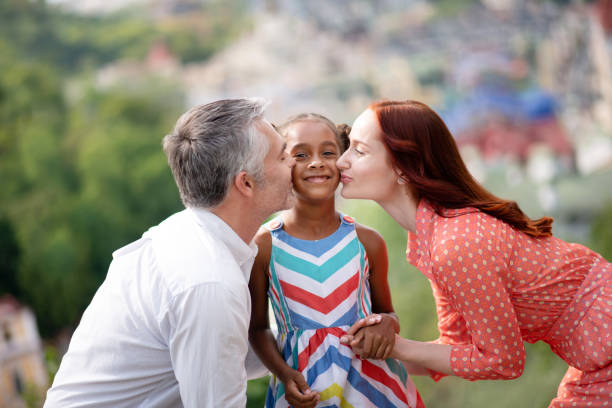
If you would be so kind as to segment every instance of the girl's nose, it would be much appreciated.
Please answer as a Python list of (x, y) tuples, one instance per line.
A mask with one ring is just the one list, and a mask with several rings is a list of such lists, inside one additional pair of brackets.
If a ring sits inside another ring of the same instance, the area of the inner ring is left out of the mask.
[(314, 160), (310, 162), (308, 166), (310, 168), (320, 168), (324, 166), (323, 162), (319, 160)]

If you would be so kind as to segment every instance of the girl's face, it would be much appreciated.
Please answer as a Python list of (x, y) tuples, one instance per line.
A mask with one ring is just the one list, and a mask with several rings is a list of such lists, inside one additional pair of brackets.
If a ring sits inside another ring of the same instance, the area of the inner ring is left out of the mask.
[(335, 134), (326, 124), (313, 120), (306, 120), (296, 122), (290, 125), (286, 133), (287, 150), (290, 157), (296, 161), (292, 173), (294, 190), (298, 199), (320, 200), (333, 198), (336, 189), (339, 183), (339, 172), (336, 166), (336, 161), (340, 155), (340, 148)]
[(397, 183), (398, 175), (392, 165), (391, 158), (382, 140), (382, 134), (375, 113), (368, 108), (356, 118), (350, 134), (350, 146), (337, 162), (337, 166), (341, 172), (341, 180), (343, 184), (341, 195), (345, 198), (368, 199), (380, 202), (391, 196), (400, 187)]

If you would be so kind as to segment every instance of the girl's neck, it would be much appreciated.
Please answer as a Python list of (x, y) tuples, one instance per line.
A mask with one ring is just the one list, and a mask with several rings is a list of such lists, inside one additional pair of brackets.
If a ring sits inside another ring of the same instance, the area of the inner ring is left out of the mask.
[(308, 202), (298, 199), (294, 207), (284, 213), (282, 217), (285, 225), (285, 229), (288, 233), (296, 238), (314, 240), (323, 238), (330, 235), (338, 229), (340, 221), (338, 214), (335, 209), (335, 201), (332, 197), (330, 200), (315, 202)]

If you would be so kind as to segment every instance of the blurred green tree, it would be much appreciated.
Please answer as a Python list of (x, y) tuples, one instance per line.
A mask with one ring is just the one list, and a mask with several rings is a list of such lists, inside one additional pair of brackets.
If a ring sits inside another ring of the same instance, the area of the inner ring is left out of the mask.
[(161, 147), (161, 139), (184, 109), (184, 95), (176, 84), (144, 75), (135, 83), (102, 90), (93, 88), (90, 71), (120, 58), (144, 59), (154, 41), (162, 39), (181, 60), (192, 61), (208, 58), (244, 28), (244, 1), (231, 0), (229, 10), (217, 2), (204, 3), (193, 17), (156, 19), (149, 14), (134, 12), (98, 17), (69, 14), (43, 1), (6, 0), (0, 4), (0, 168), (2, 187), (0, 191), (0, 266), (3, 270), (0, 289), (18, 296), (34, 308), (42, 335), (48, 335), (65, 326), (74, 324), (106, 274), (112, 251), (140, 236), (148, 228), (182, 207)]
[(612, 202), (606, 204), (601, 211), (595, 218), (592, 224), (591, 242), (592, 248), (597, 251), (609, 261), (612, 260)]
[(9, 293), (19, 298), (21, 293), (17, 280), (18, 264), (20, 256), (20, 248), (18, 244), (13, 226), (8, 219), (2, 218), (0, 221), (0, 294)]

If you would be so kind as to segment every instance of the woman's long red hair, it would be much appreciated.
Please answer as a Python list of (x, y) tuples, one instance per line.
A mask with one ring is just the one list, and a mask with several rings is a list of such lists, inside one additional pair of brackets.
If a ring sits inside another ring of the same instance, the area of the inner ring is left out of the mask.
[(439, 214), (443, 215), (443, 208), (455, 209), (473, 207), (496, 218), (533, 237), (545, 237), (551, 235), (553, 218), (545, 217), (535, 220), (528, 218), (514, 201), (500, 199), (482, 187), (470, 174), (460, 155), (454, 139), (442, 119), (425, 104), (414, 101), (381, 101), (371, 104), (369, 108), (376, 114), (383, 136), (383, 141), (391, 155), (393, 163), (418, 198), (425, 198), (430, 202)]

